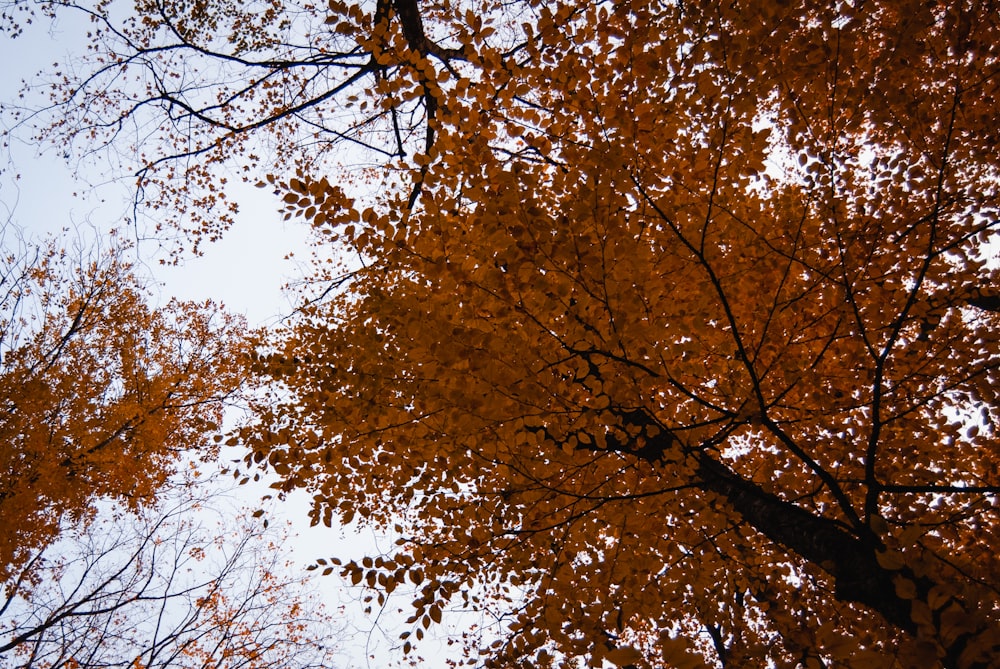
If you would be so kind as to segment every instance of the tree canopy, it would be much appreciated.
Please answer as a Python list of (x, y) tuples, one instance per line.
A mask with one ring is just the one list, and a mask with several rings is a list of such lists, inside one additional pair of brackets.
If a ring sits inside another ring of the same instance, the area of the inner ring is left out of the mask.
[(132, 510), (151, 502), (183, 459), (213, 458), (219, 449), (209, 438), (219, 428), (226, 401), (246, 380), (247, 331), (241, 319), (225, 314), (215, 305), (172, 302), (159, 309), (151, 308), (122, 248), (73, 254), (51, 242), (19, 242), (9, 227), (0, 264), (0, 392), (0, 511), (5, 529), (0, 535), (0, 582), (6, 583), (21, 573), (31, 555), (51, 542), (65, 523), (84, 523), (99, 498), (113, 498)]
[[(507, 634), (482, 652), (490, 665), (691, 666), (987, 667), (1000, 665), (1000, 617), (997, 274), (1000, 12), (993, 2), (601, 2), (378, 0), (374, 5), (206, 2), (144, 3), (121, 25), (99, 5), (94, 44), (103, 64), (92, 76), (55, 88), (55, 102), (72, 113), (56, 128), (110, 139), (151, 111), (160, 153), (138, 158), (140, 186), (173, 196), (224, 188), (209, 176), (217, 160), (241, 155), (253, 175), (256, 135), (269, 137), (275, 161), (262, 180), (283, 193), (287, 213), (315, 225), (319, 249), (354, 251), (348, 262), (321, 264), (299, 317), (257, 359), (257, 369), (275, 378), (275, 392), (243, 439), (284, 488), (312, 491), (314, 522), (356, 519), (398, 529), (398, 551), (343, 566), (345, 576), (389, 594), (409, 580), (418, 590), (412, 621), (418, 636), (450, 605), (496, 607)], [(327, 172), (326, 150), (347, 141), (384, 158), (364, 173)], [(138, 71), (147, 87), (129, 98), (126, 76)], [(226, 226), (224, 218), (206, 213), (208, 235)]]

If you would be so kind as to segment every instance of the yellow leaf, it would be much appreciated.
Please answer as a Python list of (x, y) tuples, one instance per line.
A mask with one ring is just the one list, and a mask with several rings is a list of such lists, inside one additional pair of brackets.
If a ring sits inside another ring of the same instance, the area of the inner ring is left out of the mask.
[(905, 566), (905, 562), (902, 552), (891, 550), (890, 550), (876, 552), (876, 560), (878, 561), (879, 565), (888, 570), (898, 570)]
[(915, 583), (911, 580), (901, 576), (896, 576), (893, 580), (897, 596), (903, 599), (913, 600), (917, 595), (916, 587)]

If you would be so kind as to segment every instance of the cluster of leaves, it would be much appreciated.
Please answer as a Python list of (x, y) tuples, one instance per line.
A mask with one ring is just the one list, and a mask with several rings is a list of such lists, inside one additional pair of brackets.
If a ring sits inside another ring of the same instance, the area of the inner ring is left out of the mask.
[[(273, 469), (283, 490), (306, 488), (315, 495), (314, 522), (357, 519), (398, 528), (405, 538), (397, 553), (342, 566), (345, 576), (389, 593), (408, 580), (419, 589), (412, 620), (418, 628), (433, 624), (452, 603), (481, 595), (504, 610), (509, 634), (482, 652), (491, 664), (670, 666), (988, 667), (1000, 658), (998, 387), (997, 271), (991, 248), (1000, 216), (997, 129), (1000, 125), (1000, 14), (992, 2), (892, 0), (852, 2), (481, 2), (379, 0), (369, 10), (331, 0), (325, 7), (269, 2), (260, 13), (223, 0), (140, 4), (120, 26), (104, 4), (93, 10), (95, 75), (56, 83), (53, 104), (66, 113), (48, 133), (108, 142), (132, 123), (164, 153), (139, 155), (140, 186), (163, 188), (155, 203), (173, 209), (201, 188), (222, 192), (210, 174), (224, 159), (242, 155), (252, 172), (260, 134), (277, 157), (267, 182), (285, 192), (286, 213), (314, 223), (321, 248), (354, 250), (360, 262), (316, 268), (323, 299), (312, 299), (256, 366), (276, 380), (274, 395), (244, 434), (252, 461)], [(362, 199), (354, 184), (324, 175), (329, 147), (346, 140), (385, 160), (376, 176), (386, 188)], [(217, 235), (227, 218), (210, 213), (200, 231)]]
[(444, 95), (433, 144), (411, 166), (421, 197), (400, 188), (366, 209), (338, 187), (304, 173), (286, 182), (288, 210), (314, 221), (331, 242), (352, 246), (367, 263), (319, 274), (322, 281), (351, 273), (347, 290), (309, 307), (265, 365), (294, 397), (271, 408), (246, 438), (289, 488), (306, 487), (315, 493), (314, 521), (359, 517), (387, 527), (404, 519), (402, 548), (376, 565), (346, 564), (345, 574), (390, 592), (417, 568), (429, 579), (414, 603), (416, 625), (477, 587), (512, 605), (509, 635), (485, 653), (499, 667), (531, 658), (541, 666), (574, 658), (636, 666), (692, 666), (702, 661), (728, 666), (994, 666), (1000, 654), (998, 532), (997, 275), (988, 248), (1000, 217), (995, 145), (1000, 33), (995, 13), (980, 7), (899, 2), (816, 7), (761, 2), (736, 5), (523, 3), (534, 19), (508, 54), (463, 44), (477, 71)]
[(77, 257), (52, 244), (9, 244), (4, 254), (0, 282), (3, 291), (0, 316), (0, 403), (4, 407), (0, 421), (0, 510), (6, 527), (0, 535), (0, 582), (12, 579), (34, 551), (50, 543), (64, 523), (84, 523), (98, 498), (113, 498), (134, 509), (151, 502), (182, 458), (214, 458), (218, 449), (206, 436), (217, 430), (227, 401), (245, 382), (248, 341), (242, 319), (225, 314), (216, 305), (172, 302), (161, 309), (152, 309), (121, 249)]
[(23, 669), (252, 668), (306, 669), (332, 666), (338, 630), (301, 577), (295, 576), (280, 547), (287, 536), (247, 517), (227, 499), (218, 481), (206, 475), (220, 455), (222, 437), (217, 434), (226, 407), (246, 390), (249, 335), (243, 319), (228, 315), (215, 305), (172, 302), (159, 309), (151, 308), (121, 245), (107, 252), (71, 253), (51, 243), (27, 243), (8, 227), (0, 283), (3, 290), (0, 315), (0, 400), (4, 408), (0, 424), (0, 516), (5, 524), (0, 536), (0, 666)]

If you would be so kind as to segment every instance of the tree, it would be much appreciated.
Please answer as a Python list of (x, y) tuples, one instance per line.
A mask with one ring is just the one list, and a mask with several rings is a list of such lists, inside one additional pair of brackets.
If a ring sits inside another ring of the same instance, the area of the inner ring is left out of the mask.
[(282, 562), (281, 533), (263, 528), (260, 521), (236, 518), (217, 482), (203, 480), (170, 488), (154, 505), (135, 511), (116, 504), (105, 505), (89, 522), (66, 527), (54, 543), (35, 552), (21, 573), (5, 583), (0, 613), (0, 666), (23, 669), (90, 668), (260, 668), (301, 669), (332, 666), (336, 633), (328, 616), (300, 578), (286, 576), (292, 569)]
[(99, 498), (114, 499), (135, 510), (151, 502), (182, 459), (213, 458), (219, 447), (207, 440), (218, 429), (224, 406), (245, 380), (247, 348), (244, 323), (213, 305), (173, 302), (160, 309), (150, 308), (122, 249), (75, 254), (50, 243), (33, 244), (14, 240), (11, 228), (2, 263), (0, 325), (0, 407), (0, 513), (5, 529), (0, 535), (0, 580), (7, 581), (24, 568), (33, 553), (48, 544), (66, 524), (84, 523)]
[[(99, 76), (145, 67), (154, 83), (140, 104), (113, 97), (125, 88), (62, 88), (111, 105), (110, 129), (161, 104), (160, 129), (191, 142), (142, 161), (141, 180), (176, 156), (212, 159), (258, 132), (271, 132), (283, 159), (264, 181), (283, 190), (288, 213), (313, 223), (324, 246), (353, 249), (360, 259), (341, 268), (317, 267), (319, 291), (258, 366), (280, 384), (245, 440), (288, 490), (305, 487), (315, 494), (314, 522), (354, 519), (400, 528), (399, 552), (344, 566), (345, 575), (390, 594), (408, 578), (419, 589), (413, 620), (419, 633), (456, 598), (508, 605), (509, 635), (486, 653), (490, 662), (639, 666), (998, 666), (1000, 635), (996, 443), (998, 336), (995, 250), (1000, 14), (991, 3), (882, 1), (850, 3), (517, 3), (377, 2), (370, 12), (333, 2), (323, 9), (277, 4), (252, 14), (221, 0), (177, 11), (142, 3), (132, 24), (147, 32), (100, 33), (120, 46)], [(323, 150), (344, 137), (388, 149), (379, 194), (369, 195), (322, 173)], [(186, 53), (237, 68), (211, 80)], [(86, 104), (69, 128), (100, 127)]]

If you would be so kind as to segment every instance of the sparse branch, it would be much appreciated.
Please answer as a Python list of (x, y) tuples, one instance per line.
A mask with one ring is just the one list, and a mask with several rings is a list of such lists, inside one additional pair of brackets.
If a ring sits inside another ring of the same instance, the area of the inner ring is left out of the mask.
[[(224, 506), (212, 511), (212, 499), (182, 499), (142, 512), (150, 514), (149, 523), (136, 516), (98, 516), (91, 524), (66, 533), (46, 562), (36, 563), (35, 582), (17, 594), (12, 605), (4, 614), (6, 637), (0, 651), (24, 659), (25, 666), (47, 666), (72, 657), (82, 668), (144, 666), (160, 668), (213, 665), (222, 668), (310, 667), (329, 666), (333, 655), (323, 648), (333, 630), (331, 622), (306, 595), (299, 580), (277, 574), (282, 568), (269, 543), (271, 533), (240, 523), (234, 536), (224, 542), (207, 523), (213, 515), (231, 523), (224, 515), (234, 512)], [(307, 627), (312, 638), (302, 644), (300, 625)]]

